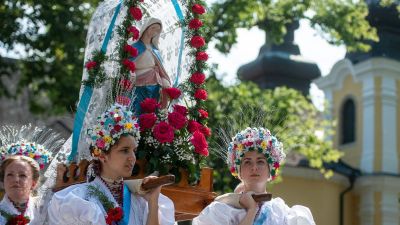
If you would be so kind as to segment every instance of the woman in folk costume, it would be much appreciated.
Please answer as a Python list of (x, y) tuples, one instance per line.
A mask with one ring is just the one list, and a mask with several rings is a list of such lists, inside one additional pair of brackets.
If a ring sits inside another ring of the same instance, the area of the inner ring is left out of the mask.
[(160, 101), (162, 107), (166, 107), (168, 98), (162, 91), (163, 88), (171, 87), (171, 80), (163, 66), (163, 63), (159, 49), (159, 40), (162, 29), (162, 24), (161, 20), (154, 18), (148, 18), (144, 23), (140, 30), (139, 40), (132, 45), (138, 50), (138, 56), (131, 59), (136, 63), (135, 78), (135, 99), (133, 112), (134, 110), (138, 116), (141, 112), (140, 103), (146, 98), (153, 98)]
[[(79, 224), (112, 224), (153, 225), (157, 224), (165, 225), (174, 224), (174, 206), (172, 201), (168, 198), (160, 194), (161, 187), (155, 188), (142, 195), (137, 194), (126, 185), (123, 178), (131, 176), (131, 173), (136, 160), (135, 153), (139, 143), (140, 135), (139, 126), (136, 119), (126, 106), (123, 106), (116, 103), (98, 117), (97, 122), (87, 132), (87, 139), (93, 159), (89, 169), (92, 181), (82, 184), (74, 185), (58, 192), (54, 194), (49, 207), (49, 224), (56, 224), (68, 225)], [(143, 180), (143, 184), (152, 178), (148, 177)]]
[(285, 156), (282, 147), (282, 143), (278, 141), (276, 137), (272, 136), (269, 130), (262, 128), (249, 128), (249, 127), (235, 135), (229, 145), (227, 159), (230, 170), (234, 176), (238, 176), (242, 183), (238, 186), (242, 194), (236, 194), (230, 193), (219, 197), (212, 203), (202, 211), (200, 215), (193, 220), (193, 225), (208, 225), (212, 224), (227, 225), (248, 225), (252, 224), (259, 225), (315, 225), (311, 212), (307, 207), (297, 205), (289, 208), (281, 198), (274, 198), (270, 201), (257, 204), (252, 197), (252, 194), (261, 194), (266, 193), (266, 188), (267, 182), (273, 179), (277, 176), (277, 170)]
[(15, 126), (4, 126), (0, 131), (0, 157), (1, 161), (0, 172), (0, 182), (3, 183), (5, 194), (0, 204), (0, 224), (15, 225), (22, 225), (26, 224), (35, 225), (42, 224), (39, 213), (40, 209), (40, 196), (34, 197), (32, 193), (39, 184), (40, 173), (45, 169), (51, 159), (51, 152), (58, 149), (64, 141), (57, 134), (50, 131), (39, 128), (33, 128), (31, 125), (19, 127)]

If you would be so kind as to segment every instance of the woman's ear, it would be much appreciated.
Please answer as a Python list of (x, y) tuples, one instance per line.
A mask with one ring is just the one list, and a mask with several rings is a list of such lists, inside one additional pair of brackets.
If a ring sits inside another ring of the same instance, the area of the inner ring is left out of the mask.
[(32, 181), (32, 185), (31, 190), (35, 190), (37, 186), (37, 184), (40, 182), (36, 181)]

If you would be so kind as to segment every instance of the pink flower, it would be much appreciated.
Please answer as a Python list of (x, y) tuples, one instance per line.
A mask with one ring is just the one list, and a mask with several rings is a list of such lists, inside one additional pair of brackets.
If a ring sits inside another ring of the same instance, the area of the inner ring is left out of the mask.
[(132, 90), (133, 86), (133, 83), (128, 79), (122, 79), (119, 84), (122, 88), (123, 90), (128, 91)]
[(146, 129), (149, 129), (153, 127), (157, 119), (155, 113), (144, 113), (139, 116), (140, 130), (143, 131)]
[(181, 105), (176, 104), (172, 107), (174, 108), (174, 112), (177, 112), (185, 116), (187, 115), (188, 111), (186, 107), (185, 106), (181, 106)]
[(132, 39), (135, 40), (137, 40), (139, 37), (139, 31), (135, 26), (131, 26), (127, 28), (128, 32), (132, 35)]
[(209, 155), (208, 148), (208, 144), (205, 137), (202, 132), (196, 131), (193, 134), (193, 135), (190, 140), (193, 145), (195, 148), (195, 152), (199, 154), (204, 156), (208, 156)]
[(205, 9), (202, 5), (198, 4), (194, 4), (192, 7), (192, 12), (196, 14), (203, 14), (205, 13)]
[(142, 111), (150, 113), (155, 112), (156, 109), (160, 107), (160, 105), (157, 101), (156, 99), (152, 98), (145, 98), (140, 104)]
[(206, 91), (203, 89), (199, 89), (195, 92), (194, 96), (196, 99), (205, 100), (206, 100), (208, 96)]
[(127, 45), (124, 46), (124, 51), (128, 52), (131, 57), (136, 57), (138, 56), (138, 52), (137, 48), (136, 48), (132, 46), (127, 44)]
[(177, 88), (172, 87), (170, 88), (165, 88), (163, 91), (168, 95), (171, 100), (179, 98), (181, 94), (181, 90)]
[(163, 121), (159, 123), (154, 127), (153, 132), (154, 137), (161, 143), (172, 143), (174, 139), (174, 128), (166, 122)]
[(198, 52), (196, 55), (196, 60), (201, 61), (207, 61), (208, 59), (208, 54), (206, 52), (202, 51), (203, 52)]
[(179, 130), (180, 129), (184, 127), (187, 123), (187, 118), (183, 115), (177, 112), (170, 112), (172, 113), (168, 113), (168, 120), (169, 124), (171, 124), (174, 128)]
[(127, 106), (131, 103), (131, 99), (130, 98), (125, 96), (120, 95), (116, 97), (116, 102), (122, 105)]
[(200, 48), (204, 46), (205, 45), (205, 41), (203, 37), (198, 35), (196, 35), (192, 37), (190, 43), (192, 47), (196, 48)]
[(134, 72), (136, 68), (136, 67), (135, 63), (129, 60), (130, 59), (125, 59), (123, 60), (123, 64), (130, 72)]
[(132, 18), (138, 21), (142, 19), (142, 12), (140, 8), (136, 7), (132, 7), (129, 9), (130, 15), (131, 13)]
[(86, 63), (85, 66), (87, 70), (90, 70), (94, 68), (95, 66), (96, 68), (97, 63), (94, 61), (90, 61)]
[(194, 30), (198, 29), (203, 25), (202, 21), (196, 18), (195, 18), (191, 20), (188, 25), (189, 27), (189, 29), (193, 29)]
[(105, 147), (105, 141), (101, 138), (99, 139), (97, 139), (96, 144), (96, 146), (100, 149), (104, 149)]
[(200, 85), (204, 83), (205, 81), (205, 75), (203, 73), (197, 72), (195, 73), (191, 76), (190, 81), (191, 82), (195, 84)]

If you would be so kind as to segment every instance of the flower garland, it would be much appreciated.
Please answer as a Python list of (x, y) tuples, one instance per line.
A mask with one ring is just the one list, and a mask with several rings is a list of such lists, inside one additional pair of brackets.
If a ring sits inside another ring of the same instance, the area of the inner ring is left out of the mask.
[(8, 213), (5, 211), (1, 209), (0, 210), (0, 215), (2, 215), (7, 221), (8, 222), (4, 225), (24, 225), (29, 224), (30, 220), (31, 219), (27, 216), (24, 216), (25, 212), (25, 210), (18, 215), (15, 215)]
[(33, 159), (39, 164), (40, 168), (40, 169), (44, 169), (45, 165), (46, 165), (50, 162), (52, 158), (52, 153), (47, 150), (46, 150), (44, 146), (36, 143), (30, 142), (18, 141), (20, 142), (10, 144), (2, 148), (0, 148), (0, 162), (4, 160), (9, 156), (14, 155), (21, 155), (29, 157)]
[[(152, 171), (157, 170), (163, 173), (173, 172), (179, 180), (179, 166), (189, 170), (189, 179), (193, 181), (198, 180), (200, 173), (200, 162), (209, 154), (207, 139), (211, 134), (211, 129), (207, 127), (208, 113), (203, 102), (207, 100), (207, 92), (205, 88), (205, 72), (208, 68), (207, 63), (208, 58), (206, 41), (203, 35), (208, 31), (203, 22), (205, 11), (205, 2), (201, 0), (180, 1), (187, 8), (185, 17), (180, 25), (185, 28), (185, 47), (191, 50), (188, 55), (194, 59), (189, 68), (190, 77), (179, 87), (166, 88), (162, 90), (172, 101), (181, 97), (182, 92), (187, 93), (191, 102), (188, 107), (174, 104), (172, 113), (167, 109), (160, 109), (160, 105), (156, 99), (145, 99), (140, 104), (143, 112), (139, 119), (142, 137), (138, 151), (138, 158), (144, 158), (148, 160), (147, 170)], [(114, 87), (119, 87), (123, 91), (115, 96), (115, 101), (122, 105), (129, 105), (132, 100), (128, 97), (134, 85), (130, 78), (136, 69), (136, 64), (129, 59), (138, 55), (138, 49), (128, 44), (128, 40), (135, 41), (139, 39), (139, 31), (135, 24), (143, 18), (142, 7), (143, 0), (132, 0), (123, 2), (127, 7), (127, 15), (121, 25), (115, 29), (119, 36), (118, 45), (118, 61), (120, 65), (118, 80), (113, 81)], [(104, 61), (109, 60), (103, 51), (94, 51), (90, 60), (84, 64), (88, 73), (88, 78), (83, 81), (84, 85), (91, 87), (100, 87), (107, 78), (103, 66)]]
[(107, 213), (105, 217), (106, 223), (110, 225), (114, 222), (116, 222), (120, 221), (123, 217), (123, 211), (121, 207), (115, 207), (113, 202), (109, 200), (107, 196), (97, 187), (92, 185), (88, 185), (87, 190), (88, 190), (87, 194), (88, 198), (92, 197), (96, 197), (100, 202)]

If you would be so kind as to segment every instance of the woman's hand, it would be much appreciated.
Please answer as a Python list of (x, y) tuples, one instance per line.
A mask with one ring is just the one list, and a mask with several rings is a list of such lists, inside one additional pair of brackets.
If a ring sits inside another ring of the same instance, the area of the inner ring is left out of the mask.
[(240, 223), (239, 225), (252, 225), (253, 223), (258, 210), (258, 206), (256, 202), (254, 200), (252, 196), (253, 193), (252, 192), (248, 192), (246, 193), (242, 193), (240, 198), (239, 201), (239, 202), (247, 211), (246, 215)]
[[(148, 217), (146, 225), (159, 225), (158, 208), (158, 200), (162, 186), (160, 186), (150, 190), (143, 196), (148, 202), (148, 206), (149, 210)], [(143, 179), (143, 184), (147, 183), (148, 181), (152, 179), (157, 178), (156, 176), (148, 176)]]
[(242, 193), (240, 199), (239, 198), (239, 203), (246, 209), (248, 210), (253, 209), (258, 209), (258, 205), (257, 204), (254, 200), (252, 196), (253, 193), (252, 192), (248, 192), (246, 193)]

